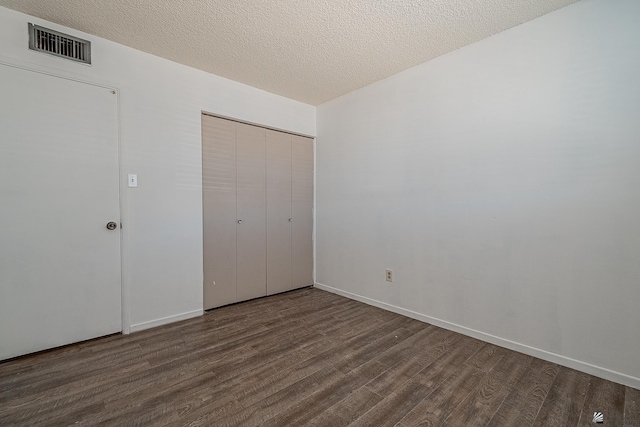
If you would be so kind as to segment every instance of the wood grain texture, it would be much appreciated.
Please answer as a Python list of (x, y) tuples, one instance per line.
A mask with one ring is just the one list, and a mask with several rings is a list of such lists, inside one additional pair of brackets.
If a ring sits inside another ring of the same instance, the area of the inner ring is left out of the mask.
[(475, 389), (486, 374), (478, 369), (466, 366), (456, 372), (450, 377), (427, 398), (423, 400), (399, 422), (404, 426), (427, 425), (437, 425), (447, 419), (456, 409), (461, 402)]
[(625, 396), (624, 419), (624, 427), (640, 426), (640, 390), (634, 389), (629, 387), (625, 387)]
[(466, 426), (477, 425), (486, 425), (492, 418), (507, 395), (512, 391), (512, 387), (520, 380), (532, 358), (519, 353), (515, 353), (494, 367), (479, 383), (475, 388), (460, 405), (461, 409), (451, 416), (447, 421), (450, 425), (462, 425)]
[(480, 341), (464, 336), (463, 345), (456, 346), (433, 361), (396, 390), (387, 395), (382, 401), (361, 417), (354, 421), (353, 426), (393, 426), (397, 423), (408, 413), (424, 399), (432, 393), (443, 382), (451, 375), (473, 354), (485, 345)]
[(561, 367), (533, 425), (541, 427), (554, 425), (563, 426), (576, 426), (583, 409), (586, 394), (589, 384), (590, 376), (584, 373), (580, 372), (565, 367)]
[(352, 392), (338, 403), (332, 406), (303, 425), (316, 427), (323, 426), (344, 427), (350, 424), (361, 415), (365, 413), (380, 401), (383, 398), (366, 387), (362, 387)]
[(503, 402), (499, 409), (487, 426), (493, 427), (509, 425), (526, 427), (532, 425), (559, 370), (559, 366), (539, 359), (533, 359), (519, 385), (513, 391)]
[(589, 386), (581, 416), (578, 423), (580, 427), (593, 425), (593, 416), (594, 412), (602, 412), (605, 417), (606, 425), (623, 426), (625, 393), (625, 386), (598, 378), (590, 378)]
[(0, 425), (17, 426), (79, 425), (130, 426), (164, 425), (175, 426), (397, 426), (476, 425), (480, 426), (589, 425), (594, 410), (605, 412), (605, 425), (637, 426), (640, 419), (640, 391), (632, 389), (329, 293), (309, 288), (212, 310), (201, 317), (125, 336), (115, 335), (0, 363)]

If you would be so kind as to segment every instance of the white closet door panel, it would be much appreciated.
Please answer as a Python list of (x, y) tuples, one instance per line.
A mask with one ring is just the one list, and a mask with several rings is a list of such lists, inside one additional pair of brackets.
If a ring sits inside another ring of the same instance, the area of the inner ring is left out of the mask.
[(236, 279), (236, 123), (231, 121), (209, 116), (202, 115), (202, 154), (203, 212), (204, 309), (208, 309), (237, 302)]
[(270, 130), (266, 130), (267, 164), (267, 291), (269, 295), (290, 290), (292, 288), (291, 281), (291, 219), (292, 177), (291, 154), (291, 134)]
[(312, 239), (313, 227), (313, 205), (314, 189), (313, 185), (314, 167), (313, 139), (293, 135), (292, 140), (292, 269), (292, 288), (299, 288), (313, 284), (313, 243)]
[[(0, 250), (0, 360), (121, 331), (121, 287), (117, 95), (108, 89), (2, 65), (0, 65), (0, 220), (1, 227)], [(106, 228), (108, 221), (117, 224), (117, 228), (111, 231)]]
[(237, 175), (237, 296), (239, 301), (250, 299), (266, 295), (266, 171), (265, 158), (266, 154), (265, 141), (266, 130), (259, 127), (236, 123)]

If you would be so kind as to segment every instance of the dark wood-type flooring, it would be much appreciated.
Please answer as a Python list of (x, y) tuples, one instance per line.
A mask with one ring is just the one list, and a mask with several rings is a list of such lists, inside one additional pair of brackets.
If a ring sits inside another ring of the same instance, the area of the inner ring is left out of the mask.
[(115, 335), (0, 363), (0, 424), (27, 426), (99, 425), (112, 426), (173, 425), (208, 426), (426, 426), (592, 426), (593, 411), (604, 411), (605, 426), (640, 426), (640, 391), (550, 363), (316, 289), (306, 289), (217, 309), (197, 318), (125, 336)]

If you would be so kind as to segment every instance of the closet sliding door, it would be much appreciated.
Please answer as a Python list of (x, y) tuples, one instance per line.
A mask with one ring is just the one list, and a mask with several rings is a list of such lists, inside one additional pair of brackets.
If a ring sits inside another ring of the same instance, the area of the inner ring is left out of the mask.
[(236, 124), (228, 120), (202, 115), (202, 168), (203, 216), (204, 308), (208, 309), (237, 302), (236, 287)]
[(312, 285), (313, 255), (313, 143), (312, 139), (219, 118), (202, 115), (202, 151), (204, 308), (208, 309)]
[(242, 301), (266, 295), (266, 164), (265, 160), (266, 154), (265, 140), (266, 136), (266, 129), (236, 122), (236, 132), (237, 204), (237, 300)]
[(266, 139), (267, 155), (266, 159), (267, 173), (267, 294), (271, 295), (292, 289), (291, 278), (291, 230), (292, 218), (291, 214), (292, 192), (291, 135), (281, 132), (267, 130)]

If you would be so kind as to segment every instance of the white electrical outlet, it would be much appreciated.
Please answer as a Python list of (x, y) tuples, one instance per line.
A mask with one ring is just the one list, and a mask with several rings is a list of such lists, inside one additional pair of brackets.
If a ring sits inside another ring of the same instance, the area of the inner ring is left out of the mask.
[(386, 281), (391, 282), (393, 282), (393, 273), (391, 269), (387, 269), (386, 272)]

